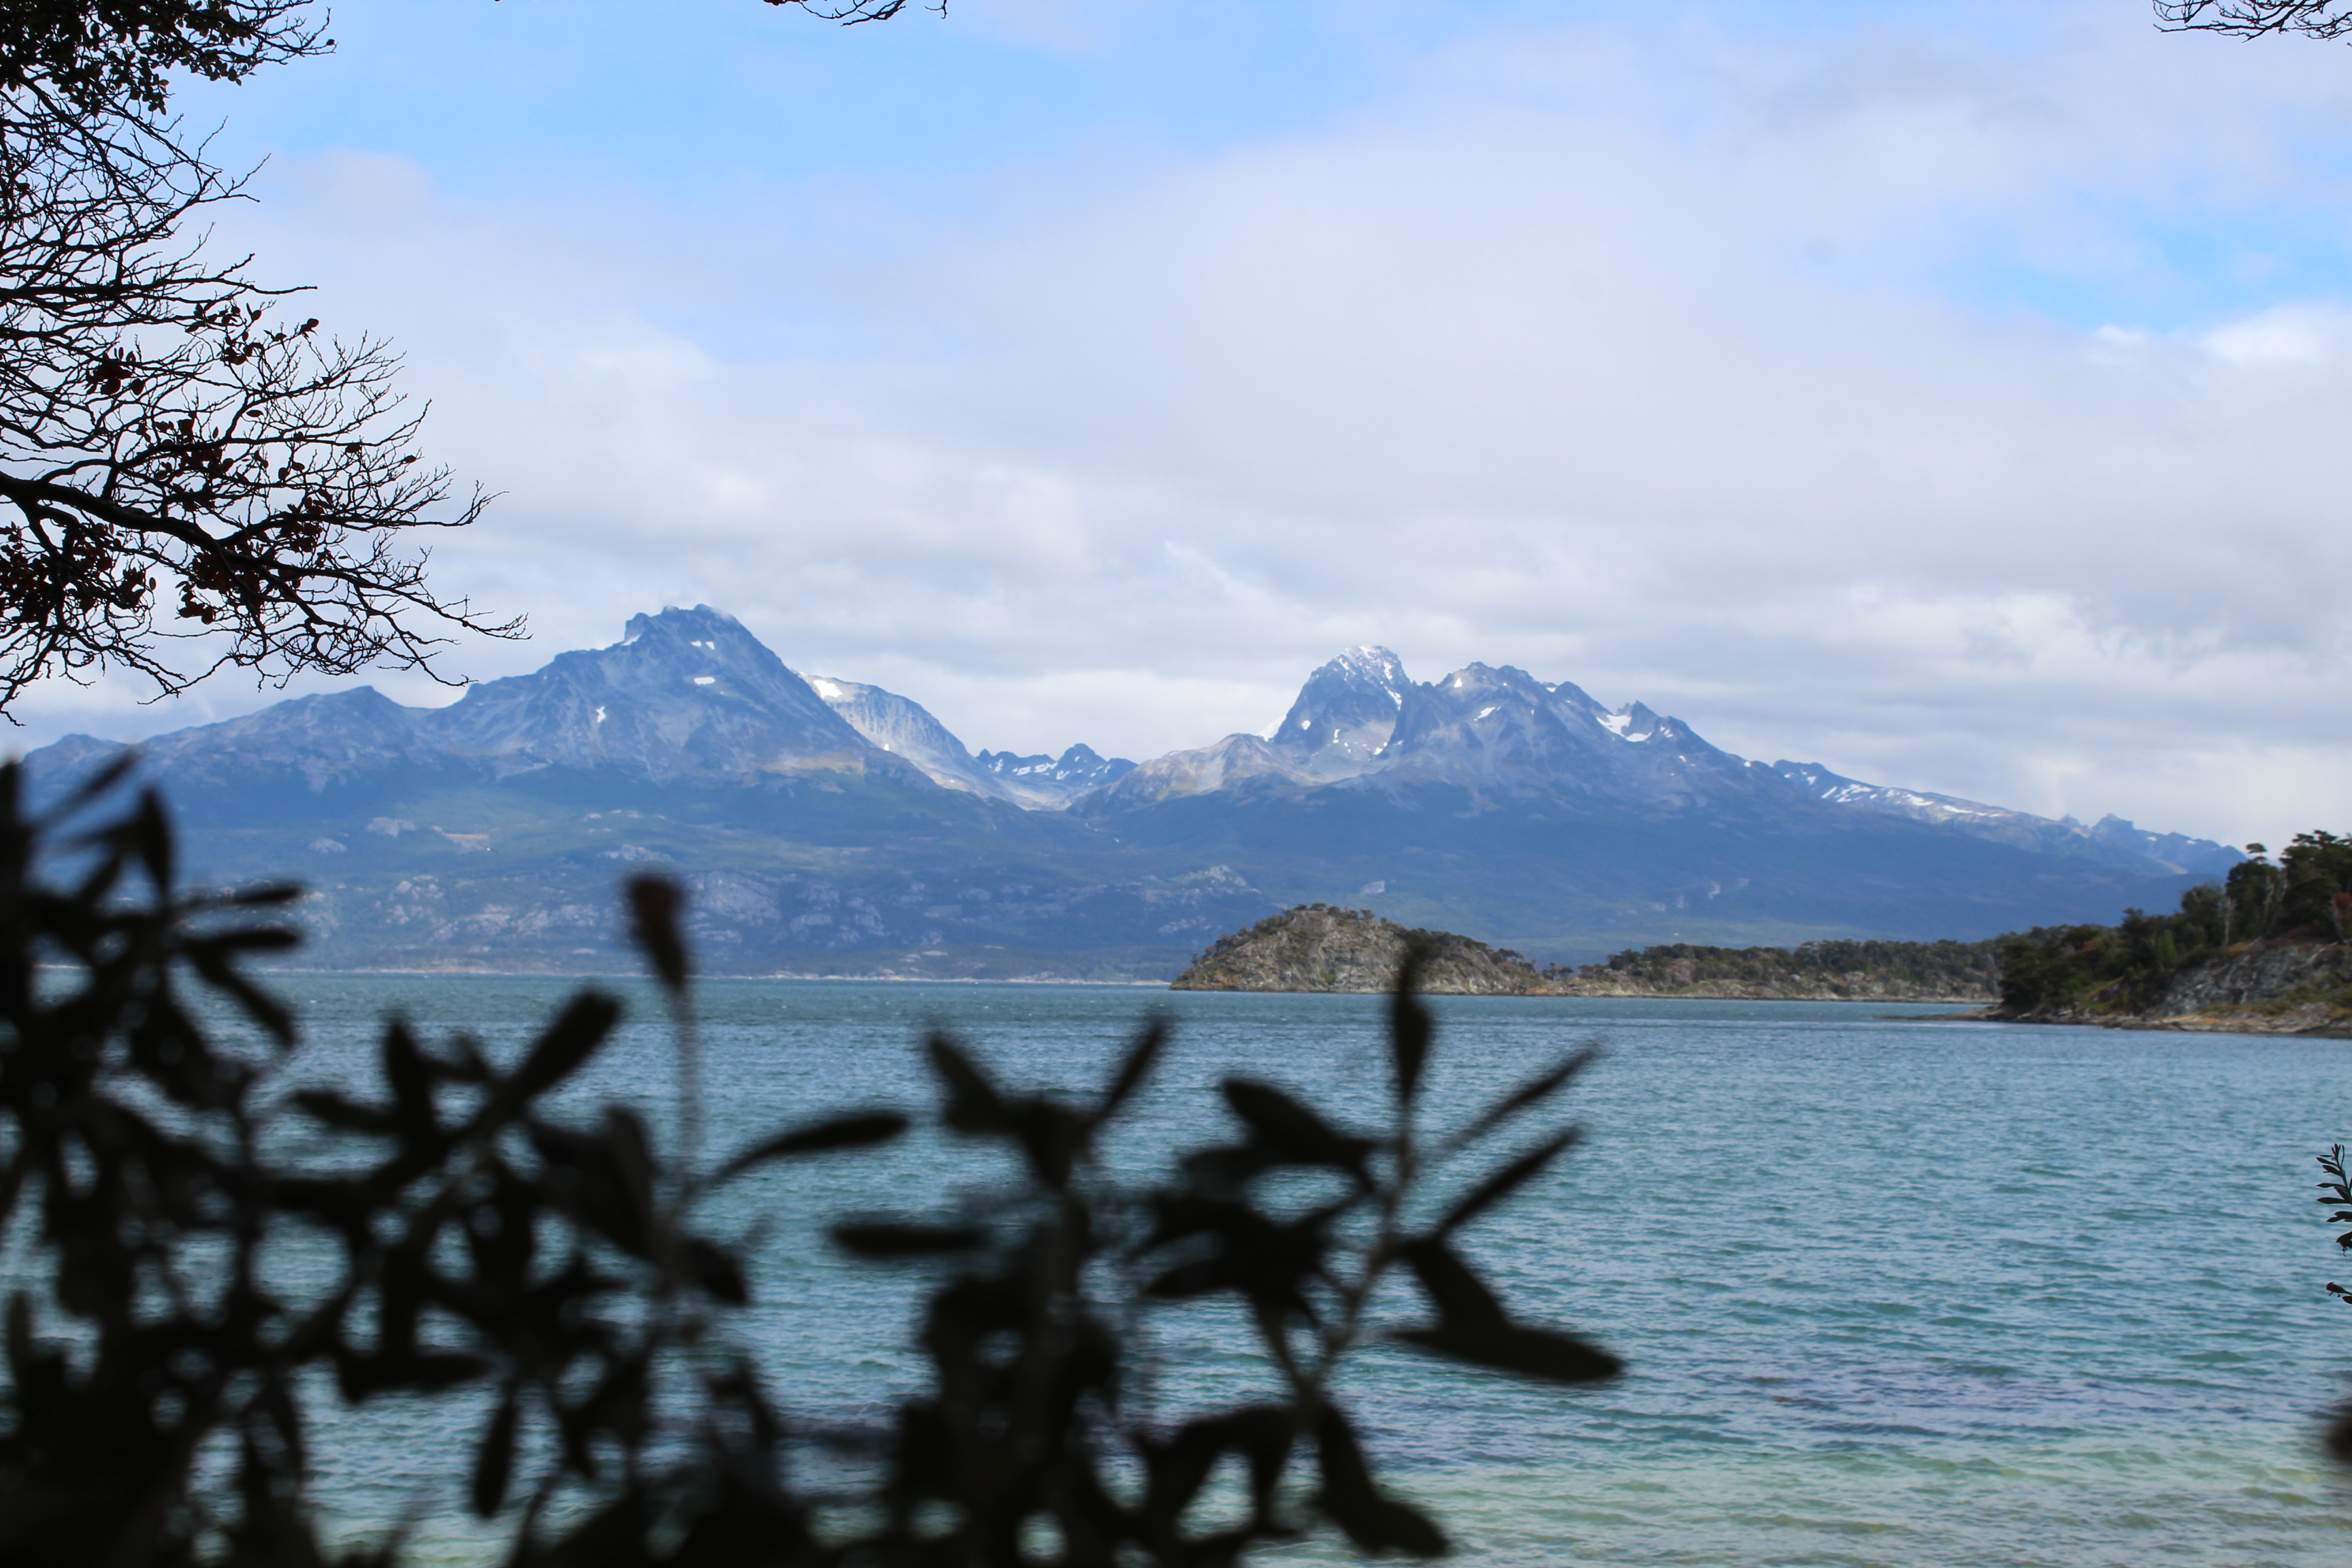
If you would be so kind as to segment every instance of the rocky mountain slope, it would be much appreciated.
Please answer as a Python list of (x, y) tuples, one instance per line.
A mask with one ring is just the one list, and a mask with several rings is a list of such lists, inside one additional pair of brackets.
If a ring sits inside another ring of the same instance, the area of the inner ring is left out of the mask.
[[(700, 606), (635, 617), (614, 646), (562, 653), (535, 673), (483, 683), (444, 710), (408, 710), (367, 689), (293, 700), (242, 719), (159, 736), (141, 747), (141, 776), (162, 784), (183, 821), (193, 869), (210, 879), (292, 876), (310, 882), (319, 963), (368, 966), (591, 968), (614, 951), (614, 882), (631, 865), (667, 865), (694, 884), (710, 963), (729, 972), (1168, 977), (1207, 939), (1295, 903), (1347, 900), (1404, 926), (1465, 931), (1552, 963), (1661, 942), (1792, 946), (1814, 939), (1972, 937), (2169, 902), (2190, 880), (2189, 861), (2231, 852), (2104, 822), (2097, 830), (1732, 756), (1638, 702), (1610, 710), (1573, 685), (1480, 664), (1419, 684), (1386, 649), (1351, 649), (1311, 674), (1272, 738), (1246, 734), (1135, 765), (1076, 744), (1057, 757), (971, 750), (912, 699), (838, 677), (803, 678), (725, 614)], [(121, 749), (77, 736), (28, 758), (36, 793), (54, 795)]]
[(975, 758), (931, 713), (911, 700), (873, 686), (826, 677), (810, 677), (807, 685), (868, 742), (914, 763), (940, 786), (988, 795), (1030, 810), (1059, 810), (1087, 793), (1119, 779), (1136, 766), (1125, 759), (1104, 759), (1083, 743), (1071, 746), (1060, 758), (984, 752)]

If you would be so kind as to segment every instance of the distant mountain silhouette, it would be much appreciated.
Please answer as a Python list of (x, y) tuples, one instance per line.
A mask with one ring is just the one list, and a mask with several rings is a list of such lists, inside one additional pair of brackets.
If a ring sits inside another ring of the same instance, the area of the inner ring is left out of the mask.
[[(702, 605), (634, 617), (619, 644), (561, 654), (535, 673), (483, 683), (444, 710), (408, 710), (367, 689), (292, 700), (240, 719), (161, 735), (139, 747), (139, 776), (159, 782), (187, 826), (194, 869), (211, 879), (292, 875), (309, 879), (317, 962), (354, 966), (591, 968), (615, 957), (612, 886), (627, 865), (667, 864), (689, 880), (707, 963), (731, 971), (1171, 977), (1208, 939), (1300, 901), (1360, 904), (1407, 923), (1463, 931), (1548, 960), (1583, 960), (1650, 941), (1788, 943), (1816, 936), (1960, 937), (2158, 906), (2237, 858), (2226, 847), (2107, 819), (2094, 826), (1841, 777), (1816, 764), (1748, 763), (1636, 702), (1609, 710), (1574, 685), (1480, 664), (1419, 684), (1388, 649), (1350, 649), (1312, 673), (1278, 727), (1133, 764), (1075, 744), (1058, 757), (971, 750), (916, 701), (869, 684), (797, 674), (730, 616)], [(36, 794), (53, 796), (123, 748), (74, 736), (27, 759)]]

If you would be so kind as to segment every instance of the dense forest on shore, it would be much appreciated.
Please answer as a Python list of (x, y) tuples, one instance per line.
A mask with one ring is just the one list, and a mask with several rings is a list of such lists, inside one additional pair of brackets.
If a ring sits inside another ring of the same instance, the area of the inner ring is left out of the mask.
[[(2178, 911), (2161, 915), (2128, 909), (2117, 924), (2040, 928), (1998, 939), (2000, 1007), (2012, 1016), (2075, 1014), (2130, 1015), (2179, 1010), (2204, 1000), (2187, 981), (2229, 960), (2248, 972), (2248, 983), (2234, 989), (2267, 992), (2260, 1000), (2271, 1005), (2329, 1001), (2332, 994), (2351, 991), (2342, 960), (2347, 927), (2352, 925), (2352, 839), (2316, 830), (2297, 835), (2273, 861), (2263, 845), (2248, 846), (2252, 858), (2233, 868), (2224, 883), (2201, 885), (2183, 893)], [(2300, 949), (2305, 961), (2267, 984), (2254, 972), (2279, 968), (2286, 949)], [(2334, 964), (2310, 963), (2319, 944), (2335, 946)], [(2332, 1004), (2352, 1010), (2352, 994)], [(2210, 1000), (2227, 1002), (2247, 998), (2217, 994)]]
[(2186, 1015), (2213, 1009), (2313, 1013), (2299, 1025), (2334, 1032), (2352, 1016), (2352, 971), (2347, 971), (2346, 936), (2352, 921), (2352, 839), (2317, 829), (2298, 835), (2273, 860), (2261, 844), (2221, 882), (2191, 888), (2170, 915), (2126, 910), (2118, 923), (2040, 928), (1971, 942), (1822, 939), (1789, 949), (1670, 943), (1617, 952), (1600, 964), (1538, 966), (1518, 953), (1454, 933), (1410, 930), (1366, 910), (1323, 904), (1300, 905), (1219, 939), (1176, 981), (1176, 988), (1278, 991), (1377, 991), (1386, 988), (1409, 944), (1427, 953), (1424, 983), (1432, 991), (1478, 994), (1997, 1002), (2000, 1017), (2082, 1021)]
[(1737, 949), (1675, 943), (1613, 953), (1603, 964), (1581, 966), (1571, 973), (1588, 989), (1667, 993), (1712, 984), (1774, 989), (1786, 988), (1852, 992), (1860, 983), (1876, 995), (1890, 988), (1924, 994), (1958, 998), (1994, 996), (1997, 975), (1996, 938), (1974, 942), (1831, 940), (1810, 942), (1792, 949), (1757, 947)]

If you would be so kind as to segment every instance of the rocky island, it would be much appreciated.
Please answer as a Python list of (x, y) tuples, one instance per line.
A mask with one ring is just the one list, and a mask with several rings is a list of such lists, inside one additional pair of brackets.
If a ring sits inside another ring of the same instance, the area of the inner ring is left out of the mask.
[(1422, 990), (1441, 994), (1574, 994), (1553, 973), (1540, 972), (1522, 955), (1455, 934), (1412, 930), (1367, 911), (1317, 903), (1298, 906), (1219, 939), (1172, 983), (1172, 989), (1274, 992), (1383, 992), (1393, 985), (1408, 943), (1418, 939), (1430, 944), (1431, 953), (1422, 977)]
[(1221, 938), (1174, 982), (1175, 989), (1282, 992), (1380, 992), (1391, 987), (1408, 942), (1419, 940), (1433, 945), (1422, 988), (1432, 994), (1989, 1003), (1995, 997), (1996, 969), (1991, 943), (1833, 941), (1805, 943), (1795, 949), (1731, 949), (1674, 943), (1617, 953), (1601, 965), (1538, 967), (1522, 955), (1454, 933), (1412, 930), (1366, 910), (1308, 903)]

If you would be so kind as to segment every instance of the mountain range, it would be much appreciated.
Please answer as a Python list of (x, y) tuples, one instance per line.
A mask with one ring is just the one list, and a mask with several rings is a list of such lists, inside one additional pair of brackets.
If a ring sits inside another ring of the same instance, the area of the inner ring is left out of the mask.
[[(1418, 684), (1385, 648), (1349, 649), (1311, 674), (1279, 724), (1137, 763), (1074, 744), (1058, 756), (971, 750), (917, 701), (866, 683), (797, 673), (729, 616), (699, 605), (635, 617), (616, 645), (561, 654), (534, 673), (477, 684), (446, 709), (408, 709), (367, 688), (302, 699), (142, 742), (134, 776), (160, 784), (181, 824), (191, 872), (217, 883), (289, 875), (307, 883), (308, 961), (343, 967), (591, 970), (622, 962), (614, 886), (627, 867), (667, 866), (688, 882), (703, 962), (719, 972), (1166, 979), (1213, 937), (1297, 902), (1346, 901), (1405, 923), (1464, 932), (1548, 962), (1580, 962), (1653, 941), (1788, 944), (1817, 937), (1963, 938), (2161, 905), (2239, 858), (2229, 847), (2107, 818), (2090, 827), (1930, 793), (1864, 784), (1813, 763), (1744, 761), (1637, 702), (1612, 710), (1573, 685), (1479, 664)], [(54, 796), (124, 748), (74, 735), (26, 758), (35, 796)]]

